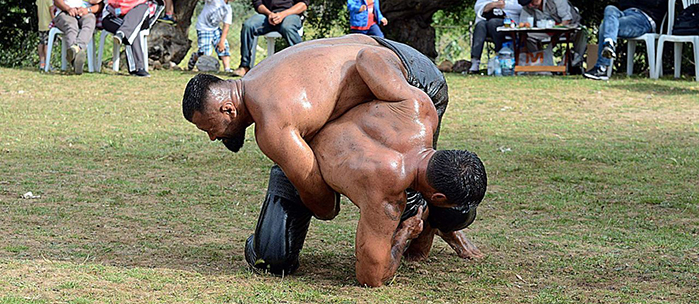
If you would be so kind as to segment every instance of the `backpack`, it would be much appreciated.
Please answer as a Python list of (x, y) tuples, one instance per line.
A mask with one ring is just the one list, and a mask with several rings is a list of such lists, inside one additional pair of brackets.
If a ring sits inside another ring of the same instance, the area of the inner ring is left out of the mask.
[(683, 10), (676, 18), (672, 33), (674, 35), (699, 35), (699, 4), (692, 4)]

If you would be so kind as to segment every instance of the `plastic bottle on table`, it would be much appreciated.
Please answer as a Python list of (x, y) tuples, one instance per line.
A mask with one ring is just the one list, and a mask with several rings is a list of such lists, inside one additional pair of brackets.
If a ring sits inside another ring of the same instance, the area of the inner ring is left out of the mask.
[(503, 23), (504, 27), (509, 28), (513, 27), (512, 26), (512, 19), (506, 17), (503, 21)]
[(514, 75), (514, 66), (515, 64), (514, 53), (511, 42), (504, 42), (503, 46), (499, 52), (498, 51), (499, 65), (500, 69), (503, 76), (510, 76)]

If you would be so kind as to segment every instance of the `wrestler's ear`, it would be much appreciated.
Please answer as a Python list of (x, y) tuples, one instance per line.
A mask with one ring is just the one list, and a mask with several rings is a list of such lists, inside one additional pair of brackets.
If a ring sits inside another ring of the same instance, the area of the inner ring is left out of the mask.
[(445, 207), (448, 205), (448, 201), (446, 195), (437, 191), (430, 196), (430, 200), (434, 206)]
[(237, 110), (233, 105), (231, 102), (226, 102), (221, 105), (220, 111), (225, 114), (232, 116), (232, 118), (238, 117), (237, 116)]

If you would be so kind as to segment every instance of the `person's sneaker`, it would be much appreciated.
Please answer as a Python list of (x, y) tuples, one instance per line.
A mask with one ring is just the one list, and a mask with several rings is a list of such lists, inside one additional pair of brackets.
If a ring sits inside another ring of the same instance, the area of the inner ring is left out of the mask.
[(479, 72), (480, 64), (480, 60), (476, 59), (472, 59), (471, 64), (471, 65), (467, 71), (468, 74), (475, 74)]
[(161, 22), (169, 24), (175, 24), (175, 20), (173, 15), (165, 14), (157, 20), (160, 22)]
[(615, 59), (616, 57), (615, 47), (612, 41), (605, 41), (602, 52), (602, 57), (610, 59)]
[(192, 53), (192, 54), (188, 62), (188, 70), (193, 70), (195, 66), (199, 56), (198, 53)]
[(69, 47), (66, 54), (66, 58), (68, 63), (73, 64), (76, 54), (80, 51), (80, 47), (77, 45), (73, 45)]
[(600, 66), (596, 66), (589, 70), (584, 73), (583, 72), (583, 76), (590, 79), (599, 80), (608, 80), (609, 78), (607, 74), (607, 67)]
[(132, 75), (140, 77), (148, 77), (152, 76), (144, 69), (142, 68), (135, 71), (130, 71), (129, 73)]
[(225, 68), (227, 69), (224, 69), (224, 73), (232, 73), (233, 71), (233, 70), (229, 68)]
[(114, 43), (119, 44), (123, 43), (123, 42), (125, 35), (123, 32), (119, 31), (117, 31), (114, 35), (113, 37)]
[(86, 58), (86, 51), (82, 50), (83, 49), (78, 48), (78, 52), (75, 55), (74, 63), (73, 63), (75, 74), (79, 75), (83, 73), (83, 69)]

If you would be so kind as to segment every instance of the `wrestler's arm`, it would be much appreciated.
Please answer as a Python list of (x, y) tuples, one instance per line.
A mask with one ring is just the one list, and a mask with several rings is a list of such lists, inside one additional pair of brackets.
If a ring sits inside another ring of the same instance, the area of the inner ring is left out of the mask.
[(327, 184), (323, 179), (318, 163), (313, 152), (307, 143), (296, 130), (290, 127), (280, 128), (275, 124), (270, 126), (258, 124), (255, 130), (257, 143), (262, 152), (281, 167), (285, 174), (298, 191), (303, 203), (317, 218), (325, 220), (334, 218), (339, 211), (339, 196)]
[(403, 64), (393, 51), (386, 48), (380, 48), (373, 47), (360, 50), (356, 58), (356, 67), (359, 74), (369, 88), (376, 97), (376, 99), (389, 102), (401, 102), (413, 98), (417, 98), (415, 94), (424, 93), (407, 82)]
[[(399, 225), (401, 211), (397, 202), (383, 201), (374, 208), (364, 208), (360, 210), (360, 218), (357, 229), (355, 246), (357, 259), (356, 266), (356, 275), (358, 282), (362, 285), (374, 287), (380, 286), (394, 275), (399, 266), (400, 262), (409, 240), (415, 238), (422, 231), (422, 221), (418, 216), (405, 221)], [(403, 195), (403, 203), (406, 196)], [(423, 210), (420, 210), (420, 217)]]

